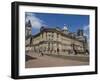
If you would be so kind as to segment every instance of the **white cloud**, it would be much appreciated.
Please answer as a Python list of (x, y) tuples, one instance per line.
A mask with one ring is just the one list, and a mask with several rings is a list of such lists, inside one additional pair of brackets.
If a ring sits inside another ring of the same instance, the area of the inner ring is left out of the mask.
[(45, 25), (43, 20), (42, 20), (37, 17), (36, 16), (35, 14), (27, 12), (25, 15), (26, 20), (25, 21), (25, 22), (29, 22), (27, 21), (30, 20), (32, 25), (32, 27), (37, 29), (42, 28), (40, 27)]
[(84, 32), (84, 36), (87, 36), (85, 37), (89, 38), (89, 25), (87, 25), (83, 27)]
[(85, 30), (89, 29), (89, 25), (87, 25), (82, 28)]

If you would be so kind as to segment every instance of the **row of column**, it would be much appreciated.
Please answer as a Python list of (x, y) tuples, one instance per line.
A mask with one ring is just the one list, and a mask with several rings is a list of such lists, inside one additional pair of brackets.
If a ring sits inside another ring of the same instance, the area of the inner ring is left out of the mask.
[(34, 52), (41, 53), (42, 52), (46, 54), (68, 54), (73, 52), (73, 49), (71, 45), (67, 45), (67, 46), (61, 44), (55, 43), (45, 43), (47, 44), (42, 44), (35, 46), (33, 46), (33, 48)]

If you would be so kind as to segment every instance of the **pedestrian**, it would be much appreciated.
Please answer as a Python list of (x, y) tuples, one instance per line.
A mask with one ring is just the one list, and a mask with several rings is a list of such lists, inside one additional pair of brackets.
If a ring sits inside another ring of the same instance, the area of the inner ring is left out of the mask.
[(42, 51), (41, 52), (41, 56), (43, 56), (44, 55)]

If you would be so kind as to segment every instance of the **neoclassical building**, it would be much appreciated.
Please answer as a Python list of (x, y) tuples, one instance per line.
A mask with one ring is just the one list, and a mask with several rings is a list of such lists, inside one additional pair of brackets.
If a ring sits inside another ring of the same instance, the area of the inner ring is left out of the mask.
[[(50, 28), (46, 27), (42, 27), (40, 28), (40, 32), (35, 35), (33, 35), (30, 33), (27, 32), (31, 32), (31, 30), (29, 30), (32, 28), (30, 24), (32, 23), (28, 22), (26, 26), (26, 32), (27, 30), (26, 35), (27, 33), (26, 37), (26, 50), (30, 50), (37, 53), (52, 54), (59, 54), (63, 55), (70, 54), (86, 54), (87, 51), (89, 53), (87, 44), (87, 40), (83, 33), (83, 30), (81, 29), (77, 30), (77, 32), (71, 33), (73, 32), (69, 32), (68, 28), (65, 26), (61, 29), (57, 27)], [(28, 29), (29, 27), (30, 29)]]

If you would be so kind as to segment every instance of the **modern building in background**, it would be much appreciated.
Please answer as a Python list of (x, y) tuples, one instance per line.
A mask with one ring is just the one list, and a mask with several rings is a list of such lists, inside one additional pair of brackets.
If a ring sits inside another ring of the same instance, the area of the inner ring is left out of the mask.
[(26, 40), (25, 38), (26, 47), (26, 51), (30, 50), (36, 53), (52, 54), (62, 55), (73, 54), (86, 54), (86, 51), (89, 55), (89, 49), (88, 49), (86, 36), (84, 36), (84, 31), (82, 29), (78, 29), (77, 32), (71, 32), (69, 31), (67, 26), (65, 24), (64, 27), (61, 29), (58, 27), (53, 28), (43, 27), (40, 28), (40, 32), (35, 35), (32, 35), (32, 28), (30, 20), (27, 24), (26, 22), (26, 31), (25, 29), (26, 33), (25, 31), (26, 35), (25, 36)]

